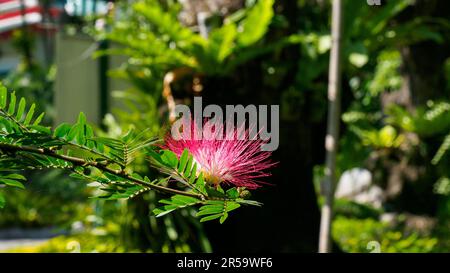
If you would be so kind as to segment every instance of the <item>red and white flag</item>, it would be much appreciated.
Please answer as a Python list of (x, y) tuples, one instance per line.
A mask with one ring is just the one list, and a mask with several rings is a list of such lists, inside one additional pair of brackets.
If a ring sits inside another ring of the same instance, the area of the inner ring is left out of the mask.
[(6, 32), (15, 28), (19, 27), (24, 24), (30, 25), (31, 24), (35, 24), (41, 22), (42, 18), (41, 12), (38, 0), (0, 0), (0, 33)]

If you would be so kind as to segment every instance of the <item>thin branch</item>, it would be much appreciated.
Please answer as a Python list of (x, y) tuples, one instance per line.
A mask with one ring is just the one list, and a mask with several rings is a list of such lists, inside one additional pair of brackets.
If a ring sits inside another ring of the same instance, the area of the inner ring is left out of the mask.
[(80, 149), (86, 151), (103, 158), (106, 160), (119, 165), (122, 168), (120, 169), (125, 169), (126, 166), (123, 163), (116, 160), (108, 156), (94, 150), (88, 148), (84, 146), (71, 142), (65, 140), (60, 138), (54, 138), (57, 140), (62, 141), (66, 145), (75, 147)]
[[(65, 144), (65, 145), (72, 146), (91, 153), (100, 157), (104, 158), (104, 159), (117, 164), (123, 169), (125, 169), (126, 165), (106, 155), (100, 153), (94, 150), (90, 149), (86, 147), (66, 140), (62, 138), (56, 137), (52, 137), (52, 140), (57, 140)], [(2, 109), (0, 109), (0, 113), (8, 119), (12, 121), (18, 126), (25, 132), (29, 133), (30, 131), (27, 127), (20, 122), (12, 115)]]
[(29, 129), (23, 125), (23, 124), (16, 120), (14, 116), (9, 114), (8, 112), (3, 110), (4, 109), (0, 109), (0, 114), (1, 114), (6, 117), (6, 118), (11, 120), (23, 130), (26, 132), (29, 132)]
[(198, 192), (204, 196), (198, 189), (184, 179), (182, 175), (177, 172), (159, 164), (156, 164), (150, 160), (150, 165), (157, 169), (161, 171), (160, 172), (164, 173), (177, 181), (190, 188), (193, 190)]
[(166, 193), (175, 194), (192, 197), (196, 198), (200, 200), (205, 200), (205, 196), (199, 194), (191, 193), (162, 186), (154, 184), (148, 182), (131, 176), (127, 174), (123, 171), (114, 170), (110, 168), (106, 165), (102, 163), (94, 161), (86, 161), (85, 159), (64, 155), (59, 154), (49, 149), (38, 148), (26, 146), (18, 146), (10, 144), (0, 143), (0, 149), (12, 151), (22, 151), (37, 154), (43, 155), (63, 160), (71, 163), (78, 166), (87, 166), (94, 167), (105, 172), (107, 172), (136, 183), (137, 184), (150, 188), (154, 190)]

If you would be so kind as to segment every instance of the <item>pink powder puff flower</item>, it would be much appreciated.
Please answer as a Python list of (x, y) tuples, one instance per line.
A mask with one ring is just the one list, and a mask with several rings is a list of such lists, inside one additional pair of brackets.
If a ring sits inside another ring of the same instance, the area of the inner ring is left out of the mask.
[[(199, 172), (202, 172), (207, 183), (214, 185), (218, 185), (222, 183), (250, 189), (255, 189), (265, 183), (259, 179), (272, 175), (267, 171), (276, 164), (270, 160), (271, 151), (261, 151), (261, 145), (267, 142), (258, 138), (249, 139), (249, 130), (245, 130), (243, 137), (238, 138), (238, 134), (239, 130), (235, 128), (226, 135), (231, 137), (225, 137), (224, 131), (222, 125), (214, 126), (205, 126), (201, 129), (203, 137), (187, 137), (181, 133), (181, 138), (174, 138), (171, 133), (166, 134), (164, 148), (170, 150), (180, 157), (185, 148), (187, 149), (197, 164)], [(198, 127), (195, 122), (192, 122), (192, 132), (197, 132)], [(216, 137), (220, 135), (224, 137)]]

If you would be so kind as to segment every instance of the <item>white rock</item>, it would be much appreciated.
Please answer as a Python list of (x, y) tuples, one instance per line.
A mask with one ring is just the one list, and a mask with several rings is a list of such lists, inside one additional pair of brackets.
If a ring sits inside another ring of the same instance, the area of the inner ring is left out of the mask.
[(383, 189), (376, 185), (372, 185), (372, 174), (368, 170), (360, 168), (354, 168), (344, 172), (341, 177), (335, 193), (335, 198), (342, 198), (354, 201), (358, 203), (369, 204), (376, 208), (381, 208), (384, 198)]
[(372, 180), (372, 174), (368, 170), (360, 168), (354, 168), (344, 172), (341, 176), (335, 194), (335, 198), (340, 198), (351, 197), (361, 192), (366, 190), (370, 187)]

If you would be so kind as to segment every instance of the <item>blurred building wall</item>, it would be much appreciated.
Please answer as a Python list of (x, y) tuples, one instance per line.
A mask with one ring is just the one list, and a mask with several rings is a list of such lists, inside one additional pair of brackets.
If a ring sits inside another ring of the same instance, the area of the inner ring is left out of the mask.
[(9, 40), (3, 39), (0, 43), (0, 76), (5, 75), (11, 70), (15, 68), (19, 63), (20, 61), (20, 57), (17, 53), (12, 46), (12, 45)]
[(90, 38), (84, 35), (78, 34), (69, 36), (61, 32), (57, 34), (56, 49), (56, 58), (57, 74), (55, 82), (55, 93), (54, 100), (56, 113), (55, 124), (66, 122), (72, 123), (76, 121), (79, 112), (84, 112), (88, 118), (89, 122), (97, 124), (101, 121), (100, 112), (101, 112), (100, 105), (99, 74), (99, 65), (97, 60), (93, 60), (91, 56), (96, 47), (96, 43)]
[(112, 102), (111, 93), (115, 90), (125, 90), (130, 86), (121, 79), (112, 78), (107, 76), (107, 71), (112, 68), (116, 68), (127, 59), (119, 56), (108, 57), (93, 59), (92, 54), (98, 47), (98, 43), (91, 38), (83, 34), (69, 35), (59, 32), (56, 38), (56, 62), (57, 72), (55, 86), (55, 107), (56, 111), (55, 124), (63, 122), (67, 122), (71, 123), (75, 122), (80, 111), (85, 113), (89, 122), (99, 125), (103, 118), (104, 114), (108, 112), (119, 104), (117, 102)]

